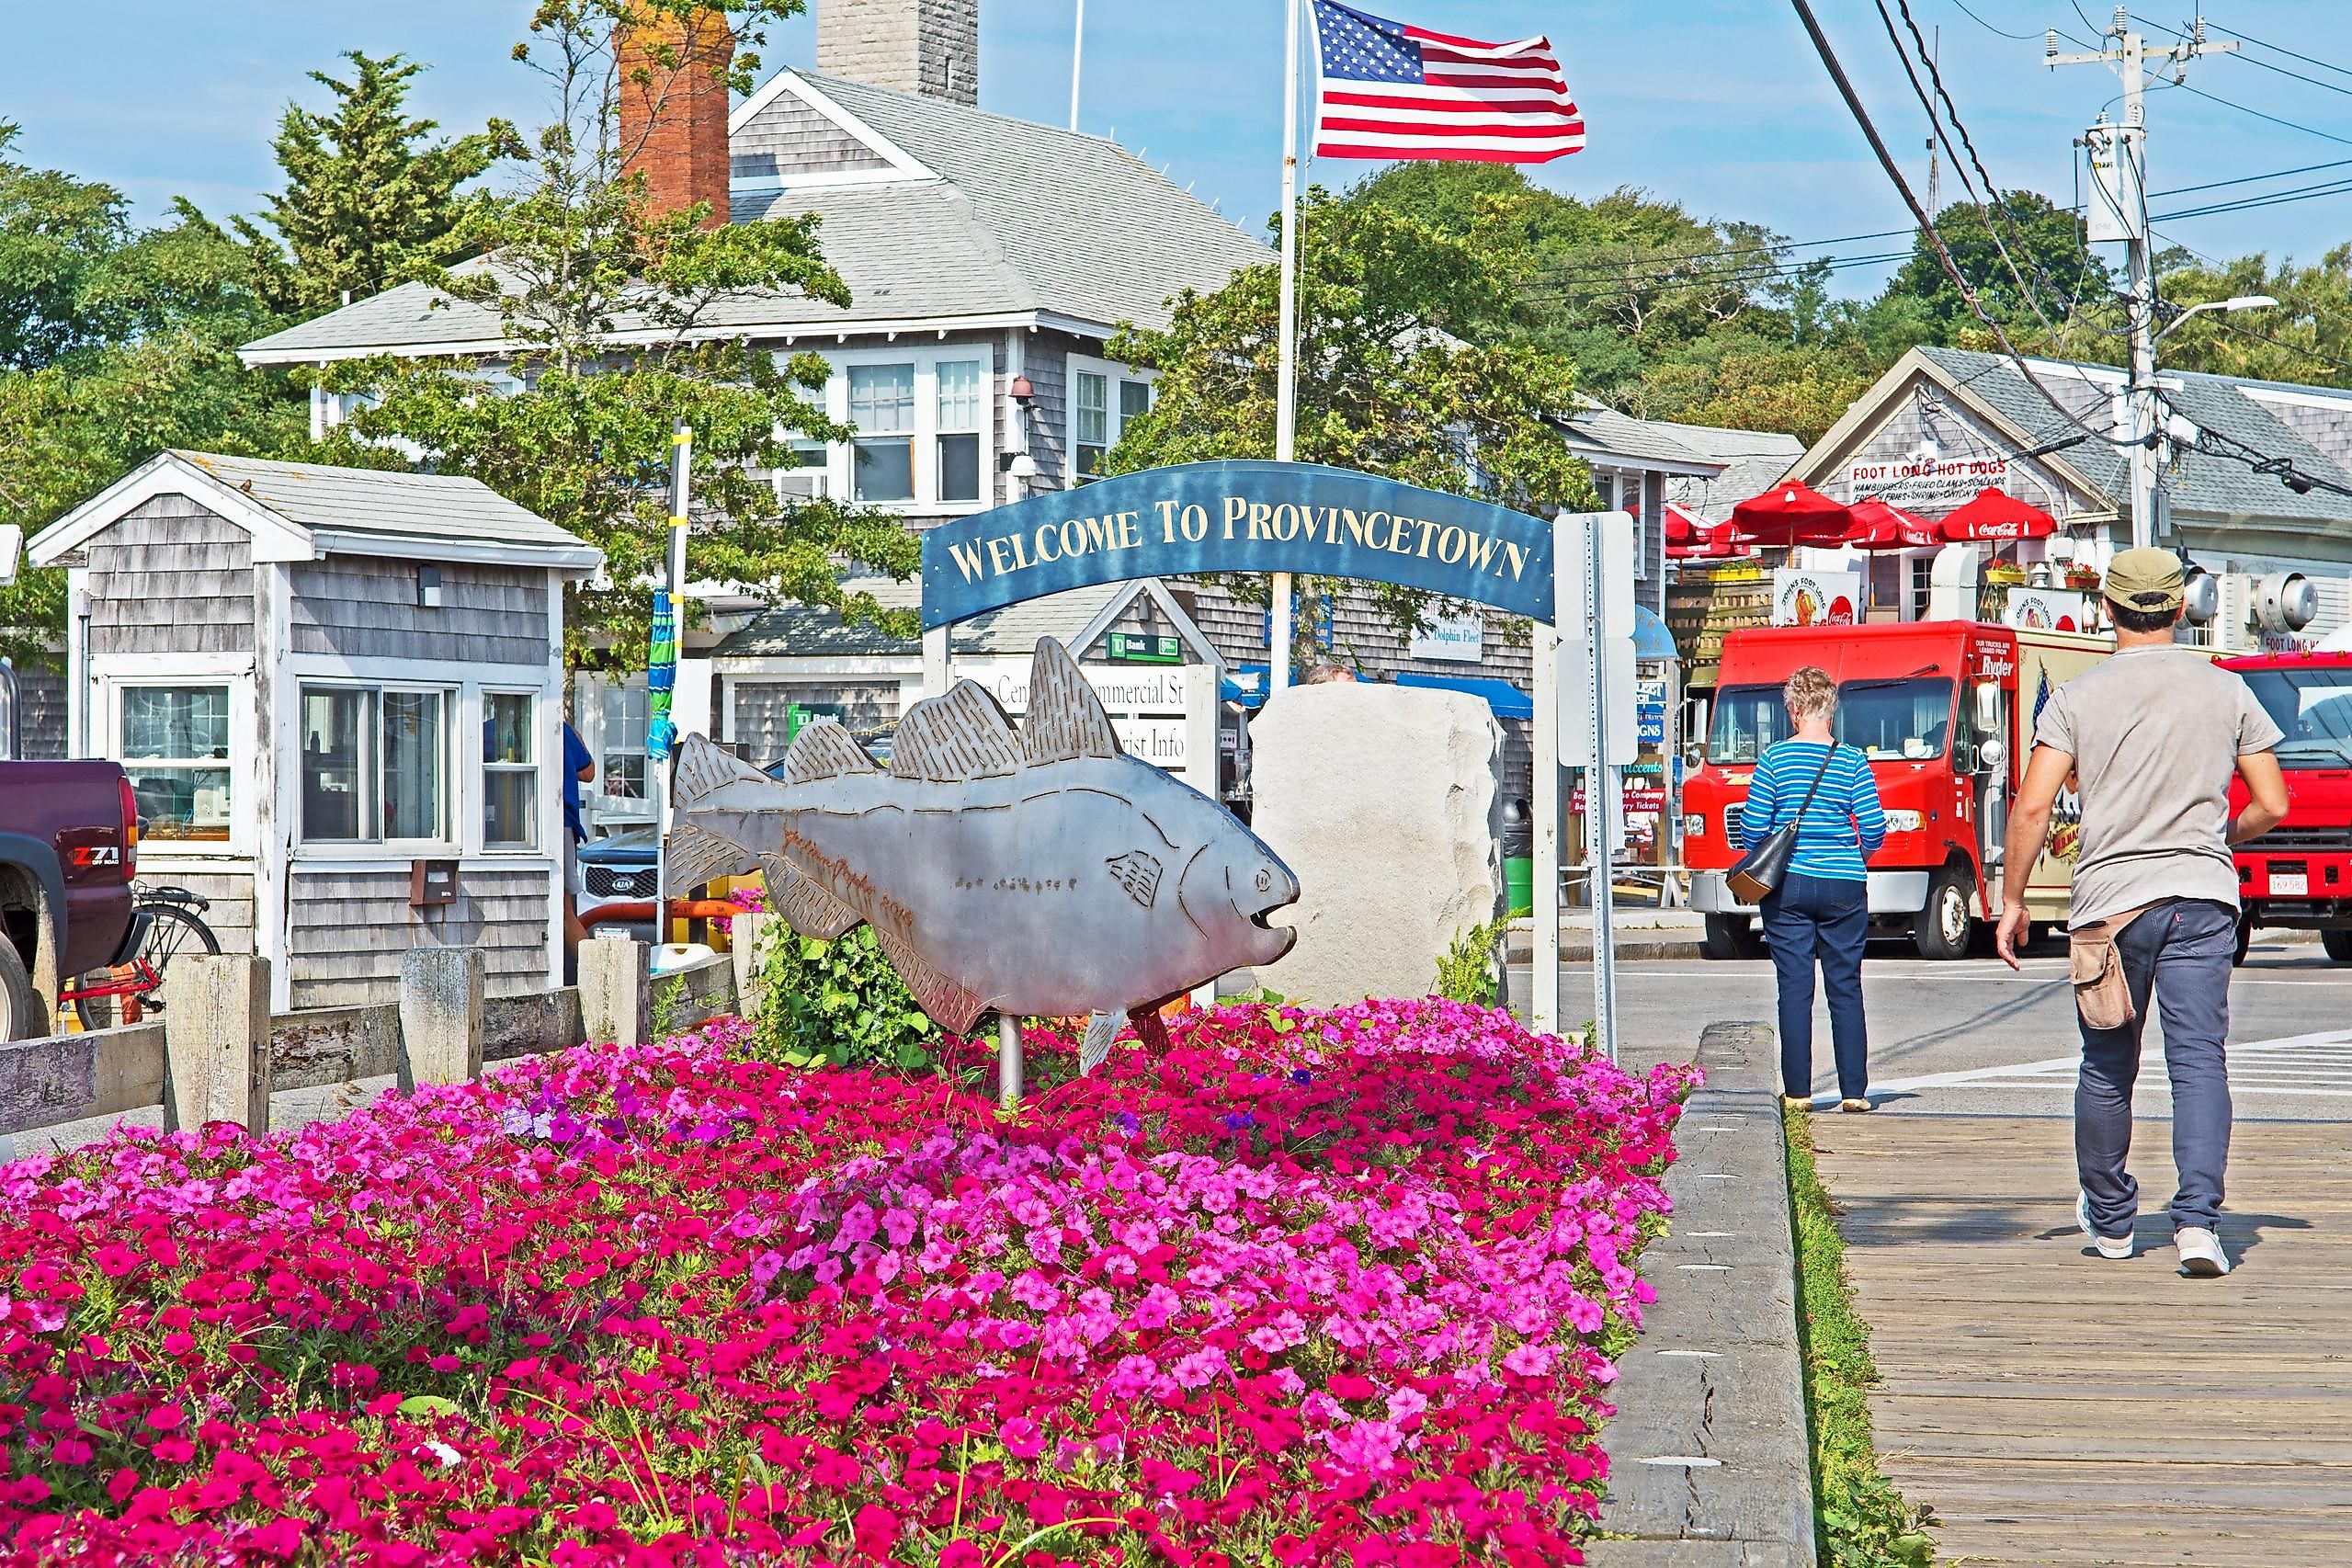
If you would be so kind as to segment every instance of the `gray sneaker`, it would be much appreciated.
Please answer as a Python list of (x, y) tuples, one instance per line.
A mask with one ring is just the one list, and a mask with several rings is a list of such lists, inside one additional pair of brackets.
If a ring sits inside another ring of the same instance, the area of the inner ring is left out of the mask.
[(2183, 1276), (2194, 1278), (2216, 1278), (2227, 1275), (2232, 1267), (2213, 1230), (2199, 1225), (2176, 1228), (2176, 1236), (2179, 1271)]
[(2130, 1233), (2119, 1237), (2109, 1237), (2097, 1233), (2092, 1221), (2087, 1192), (2078, 1188), (2078, 1199), (2075, 1212), (2078, 1224), (2086, 1238), (2093, 1244), (2100, 1256), (2109, 1259), (2125, 1260), (2134, 1256), (2134, 1239)]

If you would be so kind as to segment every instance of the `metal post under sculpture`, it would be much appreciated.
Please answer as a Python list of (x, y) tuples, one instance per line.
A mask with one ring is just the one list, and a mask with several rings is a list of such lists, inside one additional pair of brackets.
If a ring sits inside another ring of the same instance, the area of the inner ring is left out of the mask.
[(682, 748), (668, 877), (677, 888), (756, 869), (766, 874), (770, 905), (796, 932), (829, 941), (865, 923), (925, 1012), (949, 1032), (967, 1036), (987, 1013), (999, 1017), (1000, 1101), (1009, 1108), (1022, 1094), (1019, 1017), (1088, 1016), (1080, 1070), (1088, 1074), (1105, 1059), (1124, 1018), (1148, 1044), (1165, 1046), (1157, 1008), (1233, 968), (1267, 966), (1290, 952), (1297, 933), (1266, 919), (1300, 895), (1290, 870), (1221, 804), (1121, 749), (1099, 699), (1061, 642), (1044, 638), (1035, 649), (1027, 720), (1017, 731), (986, 690), (969, 679), (907, 710), (883, 769), (837, 723), (817, 723), (798, 735), (774, 778), (697, 735)]

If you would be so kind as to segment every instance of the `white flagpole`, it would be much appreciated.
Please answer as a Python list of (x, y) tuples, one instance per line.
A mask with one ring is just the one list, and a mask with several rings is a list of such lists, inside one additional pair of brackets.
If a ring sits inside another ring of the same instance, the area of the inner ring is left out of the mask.
[[(1281, 463), (1295, 460), (1295, 429), (1296, 286), (1300, 0), (1284, 0), (1286, 32), (1278, 325), (1278, 403), (1275, 459)], [(1291, 632), (1291, 574), (1278, 571), (1271, 575), (1268, 693), (1289, 687)]]
[(1085, 0), (1076, 0), (1070, 105), (1070, 130), (1074, 133), (1079, 128), (1080, 86), (1084, 26)]

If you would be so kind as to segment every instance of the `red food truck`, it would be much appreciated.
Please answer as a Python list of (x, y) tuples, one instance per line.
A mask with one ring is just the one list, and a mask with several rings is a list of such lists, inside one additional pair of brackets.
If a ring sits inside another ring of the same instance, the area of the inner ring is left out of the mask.
[[(2019, 780), (2040, 706), (2056, 687), (2113, 652), (2109, 638), (1968, 621), (1929, 621), (1852, 626), (1755, 628), (1726, 635), (1703, 756), (1693, 757), (1683, 792), (1685, 862), (1692, 873), (1692, 903), (1706, 917), (1706, 949), (1711, 958), (1754, 957), (1762, 951), (1755, 907), (1738, 903), (1724, 878), (1744, 851), (1737, 826), (1755, 764), (1766, 747), (1790, 733), (1780, 691), (1790, 673), (1809, 664), (1824, 669), (1839, 687), (1835, 732), (1841, 743), (1861, 749), (1871, 766), (1889, 823), (1885, 846), (1869, 860), (1869, 905), (1875, 935), (1909, 935), (1926, 958), (1965, 956), (1981, 923), (1998, 919), (2006, 808)], [(2036, 924), (2064, 921), (2079, 819), (2071, 791), (2062, 795), (2048, 844), (2028, 883), (2027, 903)]]
[[(2336, 962), (2352, 962), (2352, 653), (2287, 653), (2232, 657), (2219, 662), (2243, 677), (2284, 733), (2277, 753), (2289, 790), (2290, 812), (2281, 824), (2234, 851), (2242, 908), (2237, 956), (2243, 961), (2255, 926), (2316, 928), (2328, 956)], [(2242, 780), (2233, 780), (2232, 809), (2243, 807), (2247, 798)]]

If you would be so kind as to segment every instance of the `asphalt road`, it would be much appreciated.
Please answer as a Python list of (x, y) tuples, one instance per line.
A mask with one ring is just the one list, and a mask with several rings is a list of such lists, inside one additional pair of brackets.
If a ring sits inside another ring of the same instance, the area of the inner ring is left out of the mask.
[[(2017, 973), (1993, 959), (1935, 962), (1920, 960), (1903, 944), (1874, 945), (1863, 969), (1873, 1097), (1884, 1112), (2069, 1117), (2079, 1041), (2062, 947), (2045, 946)], [(2352, 1120), (2352, 967), (2332, 964), (2315, 944), (2258, 945), (2234, 977), (2232, 993), (2231, 1070), (2235, 1108), (2241, 1119)], [(1770, 963), (1689, 961), (1624, 963), (1618, 971), (1621, 1038), (1651, 1047), (1691, 1046), (1708, 1023), (1726, 1019), (1774, 1019), (1776, 1004)], [(2140, 1115), (2162, 1119), (2170, 1109), (2161, 1054), (2161, 1023), (2152, 1020), (2136, 1103)], [(1577, 1023), (1593, 1015), (1590, 968), (1562, 964), (1561, 1017)], [(1825, 1008), (1816, 1000), (1814, 1087), (1824, 1106), (1835, 1103)], [(1526, 996), (1529, 972), (1519, 966), (1510, 975), (1514, 997)]]

